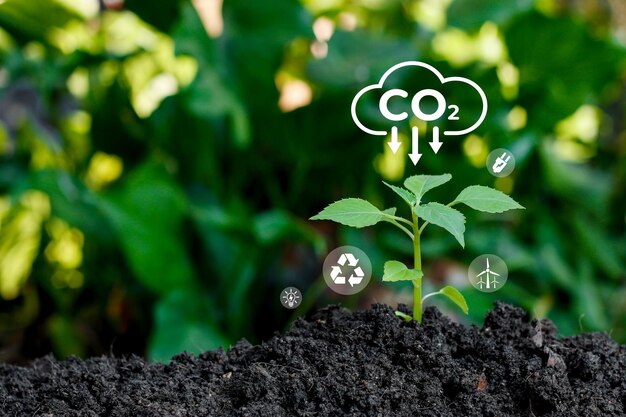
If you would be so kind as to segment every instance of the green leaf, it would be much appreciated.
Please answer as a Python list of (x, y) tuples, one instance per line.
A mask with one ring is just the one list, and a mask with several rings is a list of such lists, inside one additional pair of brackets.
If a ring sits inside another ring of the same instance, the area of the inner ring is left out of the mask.
[(448, 285), (441, 289), (439, 293), (446, 296), (460, 308), (466, 314), (468, 314), (469, 310), (467, 303), (464, 297), (457, 289), (453, 287)]
[(162, 166), (153, 162), (147, 162), (131, 171), (118, 188), (98, 197), (99, 207), (107, 217), (116, 235), (126, 259), (136, 278), (155, 293), (166, 294), (176, 289), (192, 287), (196, 277), (186, 246), (180, 243), (184, 241), (183, 234), (183, 223), (187, 208), (187, 200), (183, 191)]
[[(519, 94), (516, 103), (528, 110), (527, 118), (529, 127), (552, 130), (557, 122), (573, 113), (584, 103), (599, 99), (601, 92), (614, 82), (620, 71), (623, 53), (615, 43), (606, 38), (595, 36), (588, 26), (570, 17), (550, 17), (536, 10), (531, 12), (517, 15), (509, 25), (501, 26), (512, 63), (519, 69)], [(554, 45), (561, 45), (563, 39), (568, 39), (568, 47), (555, 48)], [(535, 45), (531, 49), (526, 45)], [(495, 4), (501, 2), (489, 2)]]
[(490, 0), (457, 0), (452, 2), (447, 12), (447, 21), (449, 25), (468, 31), (478, 29), (487, 21), (493, 22), (499, 25), (508, 21), (513, 17), (519, 15), (533, 7), (533, 0), (500, 0), (496, 1)]
[(423, 275), (422, 271), (408, 268), (402, 262), (396, 261), (387, 261), (384, 266), (384, 270), (383, 281), (389, 282), (406, 281), (411, 281), (416, 280), (422, 277)]
[(463, 203), (476, 210), (491, 213), (500, 213), (514, 209), (523, 209), (525, 208), (510, 197), (499, 191), (486, 186), (474, 185), (466, 188), (456, 197), (455, 202), (458, 203)]
[(387, 183), (383, 181), (383, 185), (384, 184), (391, 189), (398, 195), (408, 204), (411, 206), (415, 203), (416, 199), (414, 195), (409, 191), (401, 187), (398, 187)]
[(328, 54), (325, 59), (311, 61), (307, 67), (307, 72), (314, 81), (331, 88), (347, 88), (354, 83), (354, 68), (360, 64), (367, 68), (369, 73), (364, 75), (363, 85), (378, 82), (380, 75), (393, 65), (399, 62), (417, 58), (415, 48), (408, 38), (393, 36), (389, 33), (374, 33), (370, 31), (362, 30), (353, 32), (336, 31), (328, 43)]
[(394, 216), (396, 212), (396, 208), (394, 207), (390, 208), (389, 208), (382, 211), (385, 215), (392, 216)]
[(197, 290), (188, 291), (174, 291), (158, 301), (154, 308), (154, 329), (149, 341), (148, 355), (151, 360), (168, 362), (172, 356), (185, 351), (197, 354), (209, 350), (213, 350), (219, 347), (228, 348), (230, 341), (215, 324), (214, 320), (216, 314), (211, 301), (207, 294)]
[(360, 228), (373, 225), (384, 219), (385, 213), (367, 201), (356, 198), (348, 198), (333, 203), (328, 206), (318, 214), (312, 217), (311, 220), (329, 220), (349, 226)]
[(413, 317), (404, 313), (400, 311), (394, 311), (395, 315), (403, 319), (408, 322), (412, 321), (413, 319)]
[(446, 183), (452, 179), (451, 174), (443, 174), (441, 175), (418, 175), (407, 178), (404, 183), (404, 186), (414, 194), (418, 202), (419, 202), (425, 193), (430, 190)]
[(23, 286), (27, 281), (39, 252), (44, 224), (46, 220), (50, 215), (50, 205), (48, 197), (40, 191), (28, 191), (21, 195), (19, 205), (8, 209), (0, 215), (0, 299), (10, 300), (18, 297)]
[(162, 4), (158, 7), (154, 7), (154, 4), (140, 0), (125, 0), (124, 5), (124, 9), (134, 13), (144, 21), (157, 28), (162, 32), (168, 33), (174, 23), (179, 17), (181, 8), (179, 3), (175, 2), (167, 2)]
[(450, 207), (437, 203), (433, 202), (420, 206), (414, 207), (414, 211), (417, 216), (429, 222), (445, 229), (451, 233), (464, 248), (465, 218), (462, 213)]
[(79, 331), (79, 327), (73, 320), (77, 320), (58, 313), (51, 316), (47, 322), (47, 330), (52, 343), (53, 352), (57, 358), (66, 358), (71, 355), (79, 356), (80, 357), (86, 354), (86, 348), (85, 343)]
[(281, 210), (271, 210), (259, 214), (255, 216), (252, 222), (252, 230), (257, 240), (261, 246), (267, 246), (281, 243), (290, 239), (296, 239), (310, 243), (319, 251), (325, 250), (325, 243), (324, 238), (320, 235), (308, 224), (288, 213)]
[[(618, 279), (624, 270), (624, 266), (619, 255), (620, 249), (616, 239), (610, 236), (605, 229), (580, 212), (575, 212), (572, 217), (572, 222), (573, 228), (581, 244), (581, 249), (595, 262), (598, 267), (610, 277), (614, 279)], [(625, 253), (622, 247), (622, 253)]]

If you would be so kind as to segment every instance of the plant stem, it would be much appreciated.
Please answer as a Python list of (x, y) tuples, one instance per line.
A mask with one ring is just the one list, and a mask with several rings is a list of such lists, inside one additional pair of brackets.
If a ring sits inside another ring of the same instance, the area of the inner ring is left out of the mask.
[[(414, 269), (421, 271), (422, 270), (421, 257), (420, 238), (419, 220), (416, 214), (412, 213), (413, 226), (414, 236), (413, 240), (414, 260)], [(421, 324), (422, 318), (422, 301), (421, 297), (422, 293), (422, 279), (421, 277), (413, 281), (414, 288), (413, 291), (413, 318)]]
[(412, 222), (402, 217), (391, 215), (393, 216), (387, 216), (389, 217), (400, 222), (402, 222), (410, 226), (414, 225), (413, 224)]
[(414, 235), (405, 227), (396, 221), (392, 219), (390, 219), (389, 222), (397, 227), (409, 236), (412, 241), (414, 239)]

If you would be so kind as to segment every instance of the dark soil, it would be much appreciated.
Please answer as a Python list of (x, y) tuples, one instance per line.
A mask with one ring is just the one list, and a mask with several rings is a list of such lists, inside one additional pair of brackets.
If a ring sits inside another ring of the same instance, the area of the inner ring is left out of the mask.
[(179, 355), (168, 365), (146, 362), (140, 358), (97, 358), (84, 361), (73, 359), (60, 362), (48, 357), (35, 361), (29, 368), (0, 365), (0, 414), (10, 416), (364, 416), (459, 416), (463, 417), (514, 416), (591, 417), (626, 416), (626, 346), (621, 346), (603, 334), (587, 334), (557, 340), (555, 326), (549, 321), (531, 322), (523, 310), (498, 303), (481, 328), (456, 325), (433, 308), (426, 309), (423, 326), (398, 320), (390, 306), (376, 305), (370, 310), (353, 313), (335, 306), (322, 310), (309, 321), (299, 320), (285, 335), (278, 335), (258, 347), (241, 341), (228, 352), (207, 352), (198, 357)]

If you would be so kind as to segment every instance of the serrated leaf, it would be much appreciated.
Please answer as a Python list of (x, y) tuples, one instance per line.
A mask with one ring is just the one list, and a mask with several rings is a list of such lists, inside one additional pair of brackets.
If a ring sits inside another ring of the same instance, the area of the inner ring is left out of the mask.
[(451, 174), (443, 174), (441, 175), (418, 175), (407, 178), (404, 183), (404, 186), (414, 194), (418, 202), (422, 200), (421, 199), (426, 192), (441, 185), (442, 185), (451, 180), (452, 177)]
[(366, 200), (355, 198), (348, 198), (332, 203), (315, 216), (311, 217), (311, 220), (329, 220), (349, 226), (360, 228), (373, 225), (381, 221), (387, 213), (380, 210)]
[(441, 289), (439, 293), (446, 296), (460, 308), (466, 314), (468, 314), (469, 309), (466, 301), (464, 297), (457, 289), (453, 287), (448, 285)]
[(402, 262), (396, 261), (387, 261), (384, 266), (383, 281), (390, 282), (405, 281), (409, 281), (416, 280), (422, 277), (423, 275), (422, 271), (407, 268)]
[(384, 184), (391, 189), (398, 195), (408, 204), (412, 206), (415, 203), (416, 199), (415, 195), (409, 191), (401, 187), (395, 186), (391, 184), (389, 184), (383, 181)]
[(462, 203), (476, 210), (491, 213), (500, 213), (514, 209), (523, 209), (525, 208), (510, 197), (502, 192), (486, 186), (474, 185), (466, 188), (459, 194), (455, 200), (455, 202)]
[(420, 206), (414, 207), (415, 214), (420, 218), (445, 229), (453, 235), (461, 245), (463, 248), (464, 245), (465, 218), (462, 213), (448, 206), (443, 205), (439, 203), (433, 202)]

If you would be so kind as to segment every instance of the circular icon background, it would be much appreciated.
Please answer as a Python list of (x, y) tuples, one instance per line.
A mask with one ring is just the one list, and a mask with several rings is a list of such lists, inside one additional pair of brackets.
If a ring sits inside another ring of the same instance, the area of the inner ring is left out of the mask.
[(468, 278), (473, 287), (482, 292), (491, 293), (499, 290), (504, 286), (508, 278), (508, 269), (505, 262), (501, 258), (496, 255), (490, 254), (485, 254), (477, 257), (472, 261), (468, 269)]
[(302, 295), (299, 289), (292, 287), (286, 287), (281, 293), (280, 297), (280, 301), (282, 305), (286, 308), (290, 309), (294, 309), (298, 307), (302, 300)]
[(372, 270), (371, 262), (369, 258), (361, 249), (351, 246), (343, 246), (335, 249), (328, 254), (323, 265), (323, 273), (324, 279), (329, 288), (335, 292), (344, 295), (353, 295), (363, 290), (368, 284), (371, 278)]
[(488, 170), (493, 176), (500, 177), (505, 177), (511, 174), (515, 167), (515, 158), (513, 154), (508, 150), (503, 148), (499, 148), (490, 152), (487, 158), (486, 162), (486, 166)]

